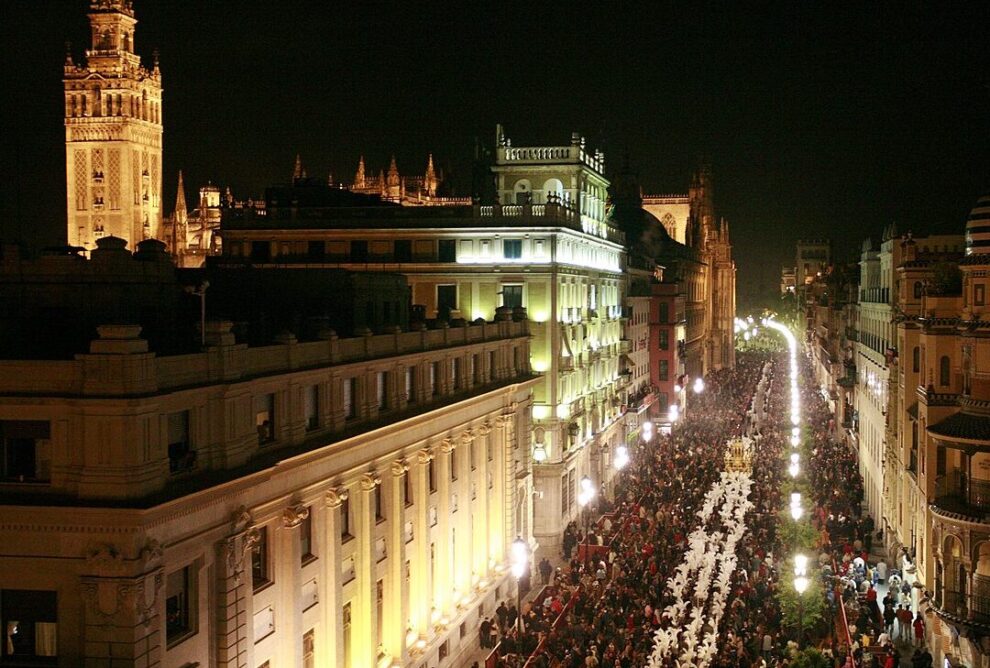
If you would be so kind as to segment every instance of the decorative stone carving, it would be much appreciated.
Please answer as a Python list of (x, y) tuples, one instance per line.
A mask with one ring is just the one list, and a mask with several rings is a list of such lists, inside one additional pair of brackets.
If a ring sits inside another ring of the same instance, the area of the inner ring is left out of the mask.
[(232, 519), (233, 531), (236, 533), (240, 533), (253, 523), (253, 519), (249, 511), (242, 505), (233, 514)]
[(481, 425), (477, 429), (478, 435), (482, 436), (486, 436), (490, 434), (493, 427), (492, 425), (488, 420)]
[(449, 453), (456, 448), (456, 442), (453, 438), (449, 437), (445, 437), (440, 444), (440, 451), (445, 454)]
[(398, 477), (408, 472), (410, 467), (406, 459), (401, 459), (399, 460), (394, 460), (391, 464), (391, 472), (393, 476)]
[(328, 507), (334, 508), (339, 507), (342, 503), (348, 499), (349, 494), (347, 489), (343, 486), (329, 489), (326, 493), (325, 502)]
[(159, 562), (165, 554), (160, 542), (150, 537), (140, 552), (140, 559), (143, 561), (146, 568), (153, 563)]
[(309, 507), (301, 504), (285, 507), (282, 517), (284, 526), (288, 528), (299, 526), (303, 521), (309, 517), (310, 511)]
[(380, 475), (373, 471), (362, 475), (360, 484), (363, 491), (372, 491), (377, 486), (381, 484), (381, 479)]
[(429, 449), (420, 449), (417, 454), (417, 459), (418, 463), (424, 465), (429, 463), (433, 458), (433, 452)]
[(89, 550), (86, 559), (86, 564), (87, 572), (97, 575), (121, 575), (125, 573), (126, 569), (123, 556), (117, 547), (114, 544), (104, 543), (95, 546)]
[(468, 429), (461, 433), (460, 439), (462, 444), (468, 446), (474, 441), (475, 437), (475, 433), (472, 429)]

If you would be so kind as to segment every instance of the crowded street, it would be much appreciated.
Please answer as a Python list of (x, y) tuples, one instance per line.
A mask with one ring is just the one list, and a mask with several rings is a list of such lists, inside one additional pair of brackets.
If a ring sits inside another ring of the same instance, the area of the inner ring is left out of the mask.
[(807, 382), (806, 357), (789, 336), (790, 349), (740, 351), (735, 369), (714, 372), (704, 379), (704, 391), (691, 395), (686, 412), (666, 435), (647, 429), (610, 494), (600, 495), (587, 535), (578, 521), (570, 524), (556, 568), (540, 562), (541, 588), (520, 610), (502, 605), (485, 627), (488, 666), (663, 668), (761, 666), (930, 666), (931, 657), (922, 646), (923, 630), (904, 563), (888, 564), (872, 552), (874, 521), (861, 513), (863, 489), (854, 453), (833, 438), (833, 419), (814, 384)]

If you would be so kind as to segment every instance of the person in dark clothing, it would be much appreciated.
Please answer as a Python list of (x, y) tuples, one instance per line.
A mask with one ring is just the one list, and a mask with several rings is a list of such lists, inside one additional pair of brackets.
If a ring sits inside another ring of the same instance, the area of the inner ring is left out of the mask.
[(553, 570), (552, 566), (548, 559), (544, 557), (539, 564), (538, 568), (541, 576), (543, 585), (547, 585)]
[(485, 618), (482, 622), (480, 628), (480, 646), (482, 649), (486, 649), (490, 647), (491, 629), (492, 624), (488, 618)]

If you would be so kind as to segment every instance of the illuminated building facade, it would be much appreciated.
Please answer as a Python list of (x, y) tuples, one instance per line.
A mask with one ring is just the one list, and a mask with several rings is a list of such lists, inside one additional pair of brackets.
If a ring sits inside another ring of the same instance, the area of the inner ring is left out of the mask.
[[(391, 666), (456, 665), (458, 657), (476, 647), (478, 623), (515, 587), (506, 569), (510, 542), (520, 535), (531, 541), (527, 460), (533, 379), (529, 367), (529, 323), (523, 319), (472, 323), (463, 327), (338, 338), (331, 330), (305, 342), (286, 332), (269, 345), (250, 347), (236, 341), (229, 322), (210, 320), (202, 352), (159, 356), (135, 325), (101, 325), (87, 352), (71, 358), (0, 360), (0, 613), (3, 629), (15, 629), (3, 659), (36, 665), (259, 666)], [(108, 260), (115, 271), (146, 275), (146, 260), (125, 254)]]
[(134, 52), (135, 16), (130, 0), (94, 0), (90, 6), (91, 48), (87, 50), (84, 64), (76, 65), (68, 53), (64, 67), (67, 198), (67, 239), (69, 245), (93, 249), (98, 238), (111, 235), (124, 239), (133, 249), (140, 240), (158, 237), (161, 231), (162, 97), (161, 77), (157, 62), (149, 69), (142, 66), (140, 57)]
[(542, 545), (557, 544), (568, 521), (577, 514), (577, 483), (583, 475), (591, 475), (598, 483), (611, 476), (610, 453), (626, 437), (620, 418), (630, 379), (619, 374), (623, 329), (623, 235), (605, 220), (606, 182), (601, 155), (586, 151), (578, 137), (568, 146), (514, 148), (501, 133), (493, 168), (498, 199), (491, 204), (455, 207), (399, 207), (354, 193), (316, 186), (270, 189), (264, 214), (247, 209), (230, 211), (223, 224), (224, 263), (250, 263), (256, 267), (298, 262), (359, 271), (393, 270), (407, 275), (412, 291), (413, 308), (429, 326), (456, 326), (479, 319), (512, 318), (526, 312), (530, 320), (532, 369), (545, 375), (535, 389), (531, 451), (538, 461), (531, 485), (538, 498), (532, 531)]

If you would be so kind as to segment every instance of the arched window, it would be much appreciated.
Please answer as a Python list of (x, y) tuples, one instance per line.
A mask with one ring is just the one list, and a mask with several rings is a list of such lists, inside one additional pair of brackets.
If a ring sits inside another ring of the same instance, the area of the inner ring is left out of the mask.
[(917, 345), (913, 349), (912, 357), (913, 367), (913, 373), (920, 373), (920, 349)]
[(915, 299), (920, 299), (922, 296), (923, 285), (921, 281), (916, 281), (913, 285), (913, 295)]
[(940, 386), (948, 386), (950, 383), (950, 358), (947, 356), (942, 356), (940, 360), (939, 370)]

